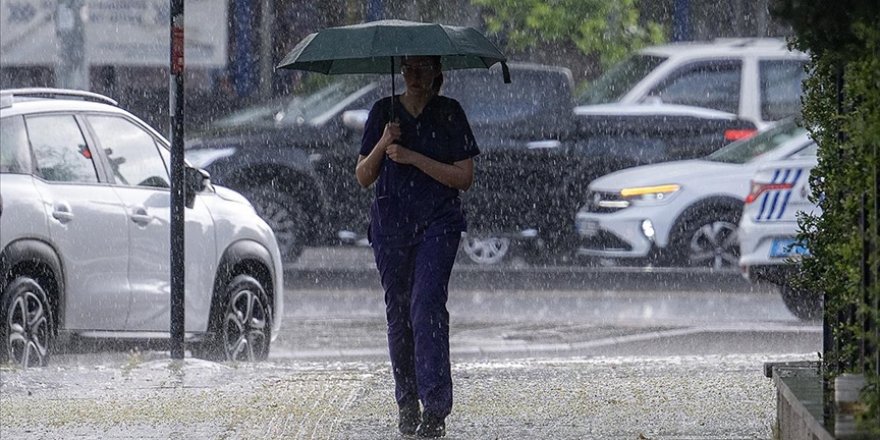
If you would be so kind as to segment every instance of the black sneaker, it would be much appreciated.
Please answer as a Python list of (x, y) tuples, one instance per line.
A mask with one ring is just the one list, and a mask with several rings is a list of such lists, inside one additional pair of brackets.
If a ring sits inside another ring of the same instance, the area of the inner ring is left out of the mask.
[(399, 407), (399, 415), (398, 428), (400, 433), (404, 435), (411, 435), (416, 434), (417, 428), (421, 422), (421, 413), (418, 401), (413, 404), (408, 404)]
[(429, 414), (424, 414), (422, 420), (422, 421), (418, 426), (415, 433), (419, 438), (437, 438), (445, 436), (445, 422), (443, 418), (439, 418), (432, 416)]

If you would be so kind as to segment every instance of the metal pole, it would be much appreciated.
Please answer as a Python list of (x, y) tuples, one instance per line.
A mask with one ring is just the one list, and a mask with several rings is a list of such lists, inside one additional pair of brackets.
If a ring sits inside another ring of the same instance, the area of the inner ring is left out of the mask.
[(769, 0), (758, 0), (755, 13), (756, 19), (756, 35), (759, 37), (766, 37), (770, 35), (769, 30)]
[[(870, 289), (871, 284), (870, 263), (870, 251), (871, 235), (868, 212), (868, 194), (865, 192), (861, 194), (860, 203), (860, 230), (862, 238), (862, 250), (860, 260), (861, 281), (860, 288), (862, 295), (862, 301), (865, 307), (870, 303), (871, 294)], [(861, 322), (864, 334), (861, 337), (859, 343), (859, 358), (857, 367), (862, 374), (866, 374), (868, 370), (869, 348), (868, 335), (870, 332), (870, 315), (857, 310), (856, 314)]]
[(234, 0), (233, 4), (232, 19), (233, 31), (235, 35), (234, 56), (232, 65), (233, 85), (239, 98), (250, 98), (254, 91), (255, 87), (257, 61), (255, 54), (254, 42), (255, 34), (260, 29), (254, 29), (253, 22), (253, 16), (254, 6), (250, 0)]
[[(833, 333), (833, 325), (843, 322), (843, 307), (832, 315), (828, 310), (829, 296), (827, 290), (822, 292), (824, 309), (823, 316), (823, 368), (824, 372), (822, 381), (823, 389), (823, 418), (826, 426), (833, 426), (834, 420), (834, 392), (833, 385), (829, 379), (830, 375), (837, 375), (841, 370), (841, 361)], [(843, 115), (843, 66), (838, 62), (835, 72), (836, 100), (836, 110), (838, 115)], [(838, 130), (836, 142), (839, 154), (843, 160), (843, 149), (841, 148), (844, 138), (843, 132)]]
[[(877, 162), (880, 157), (880, 142), (875, 142), (873, 149), (874, 164), (873, 169), (873, 186), (869, 193), (873, 200), (873, 209), (871, 210), (873, 222), (873, 233), (868, 225), (865, 232), (870, 238), (868, 242), (870, 249), (867, 257), (868, 263), (868, 274), (870, 278), (866, 286), (865, 299), (867, 308), (864, 339), (868, 340), (872, 335), (874, 340), (867, 343), (864, 366), (866, 377), (871, 373), (871, 367), (873, 362), (873, 373), (876, 377), (880, 377), (880, 284), (880, 233), (880, 200), (878, 196), (880, 192), (880, 166)], [(875, 387), (874, 391), (880, 399), (880, 388)], [(875, 416), (876, 422), (880, 423), (880, 412)]]
[[(874, 203), (872, 212), (874, 220), (873, 253), (874, 256), (872, 285), (873, 293), (873, 312), (872, 319), (874, 338), (873, 352), (874, 372), (875, 377), (880, 378), (880, 163), (880, 141), (875, 140), (873, 146), (873, 173), (874, 177), (873, 194), (873, 199)], [(880, 384), (875, 389), (876, 396), (880, 401)], [(880, 57), (880, 48), (875, 47), (875, 58)], [(880, 411), (875, 416), (876, 421), (880, 426)]]
[(171, 247), (170, 264), (171, 272), (170, 323), (171, 345), (170, 349), (172, 359), (184, 359), (185, 305), (185, 282), (184, 191), (184, 62), (184, 0), (171, 0), (171, 16), (170, 85), (171, 147), (171, 198), (170, 243)]
[(60, 0), (57, 4), (55, 19), (55, 24), (58, 52), (58, 62), (56, 66), (56, 84), (62, 88), (89, 90), (89, 82), (88, 69), (85, 56), (83, 13), (84, 5), (82, 0)]
[(273, 0), (263, 0), (261, 7), (260, 30), (260, 85), (259, 83), (260, 96), (265, 99), (271, 97), (273, 93), (273, 86), (274, 66), (273, 53), (274, 55), (272, 40), (275, 13)]
[(690, 18), (691, 13), (690, 6), (690, 0), (673, 0), (673, 41), (688, 41), (692, 40)]
[(384, 0), (367, 0), (366, 9), (366, 21), (368, 22), (382, 20), (384, 17)]
[[(872, 242), (871, 252), (874, 256), (874, 264), (869, 268), (873, 272), (869, 286), (871, 294), (867, 296), (869, 302), (867, 304), (873, 312), (869, 314), (871, 328), (866, 328), (865, 339), (874, 331), (874, 343), (870, 345), (868, 353), (868, 364), (874, 362), (874, 377), (880, 377), (880, 197), (880, 165), (876, 162), (880, 161), (880, 142), (875, 141), (873, 146), (874, 152), (874, 186), (873, 190), (874, 206), (873, 212), (874, 220), (874, 236)], [(880, 397), (880, 385), (874, 388), (875, 393)], [(880, 424), (880, 411), (876, 418)]]

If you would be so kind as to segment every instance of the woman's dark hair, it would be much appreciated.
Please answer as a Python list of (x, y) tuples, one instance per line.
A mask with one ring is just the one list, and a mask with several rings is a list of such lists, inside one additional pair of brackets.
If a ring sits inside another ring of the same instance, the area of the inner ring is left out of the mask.
[(432, 83), (432, 89), (434, 93), (439, 95), (442, 86), (444, 81), (444, 77), (442, 72), (439, 72), (437, 76), (434, 79)]

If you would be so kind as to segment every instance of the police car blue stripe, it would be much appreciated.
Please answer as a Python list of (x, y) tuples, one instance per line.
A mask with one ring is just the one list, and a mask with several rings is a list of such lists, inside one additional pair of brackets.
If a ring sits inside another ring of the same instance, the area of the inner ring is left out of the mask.
[(797, 184), (798, 181), (802, 173), (803, 169), (797, 169), (791, 183), (793, 187), (785, 191), (785, 195), (782, 206), (776, 218), (779, 219), (783, 216), (793, 190)]
[[(769, 194), (765, 192), (762, 196), (761, 206), (757, 216), (756, 215), (756, 220), (759, 221), (761, 220), (765, 210)], [(773, 177), (769, 183), (776, 183), (776, 179), (778, 178), (779, 174), (778, 168), (774, 173)]]
[[(779, 191), (774, 191), (773, 201), (771, 203), (771, 207), (766, 216), (766, 220), (772, 219), (773, 214), (775, 210), (779, 199), (780, 193)], [(786, 169), (780, 182), (785, 182), (788, 178), (791, 170)]]

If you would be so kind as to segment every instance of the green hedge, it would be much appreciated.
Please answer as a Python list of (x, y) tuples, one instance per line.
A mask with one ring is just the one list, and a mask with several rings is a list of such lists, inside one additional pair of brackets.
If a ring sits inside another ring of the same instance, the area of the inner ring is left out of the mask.
[[(880, 241), (878, 237), (878, 205), (875, 173), (880, 161), (880, 0), (849, 1), (781, 0), (774, 3), (774, 15), (790, 22), (795, 30), (794, 46), (811, 54), (810, 76), (805, 85), (804, 119), (819, 147), (819, 163), (810, 178), (814, 198), (823, 209), (822, 217), (801, 217), (802, 236), (811, 252), (811, 257), (803, 261), (803, 285), (812, 291), (826, 293), (825, 318), (830, 325), (835, 343), (832, 351), (825, 354), (823, 361), (828, 379), (845, 372), (865, 373), (870, 386), (862, 395), (861, 426), (870, 433), (880, 435), (877, 416), (880, 411), (880, 380), (876, 373), (876, 356), (870, 356), (865, 372), (859, 362), (859, 343), (865, 340), (877, 349), (880, 345), (875, 332), (865, 332), (861, 324), (865, 318), (880, 322), (880, 314), (874, 305), (880, 295), (880, 284), (875, 280), (868, 290), (869, 300), (864, 301), (861, 264), (863, 237), (859, 222), (863, 194), (867, 194), (870, 253), (869, 263), (875, 275), (880, 264)], [(854, 323), (840, 317), (855, 316)]]

